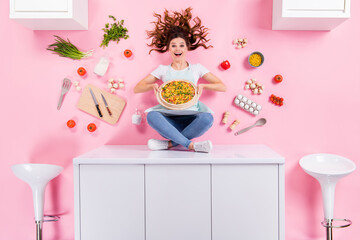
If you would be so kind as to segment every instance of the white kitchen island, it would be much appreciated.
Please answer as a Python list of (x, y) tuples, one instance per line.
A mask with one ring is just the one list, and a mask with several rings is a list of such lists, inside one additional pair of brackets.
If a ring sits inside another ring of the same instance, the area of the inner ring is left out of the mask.
[(120, 240), (234, 240), (242, 239), (261, 240), (265, 239), (284, 240), (284, 158), (264, 145), (216, 145), (210, 154), (178, 150), (152, 151), (145, 146), (124, 145), (118, 146), (106, 145), (74, 158), (75, 209), (75, 240)]

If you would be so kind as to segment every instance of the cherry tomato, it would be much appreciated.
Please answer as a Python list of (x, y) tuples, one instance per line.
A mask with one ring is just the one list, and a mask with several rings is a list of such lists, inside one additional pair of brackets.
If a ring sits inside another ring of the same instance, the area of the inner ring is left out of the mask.
[(87, 130), (90, 132), (94, 132), (97, 128), (95, 124), (94, 123), (90, 123), (87, 127)]
[(230, 67), (231, 66), (229, 61), (227, 60), (225, 60), (219, 65), (225, 70), (229, 69)]
[(84, 76), (86, 73), (86, 72), (85, 68), (81, 67), (79, 68), (78, 68), (77, 72), (80, 76)]
[(279, 83), (282, 82), (283, 78), (282, 75), (276, 75), (274, 78), (275, 82)]
[(69, 128), (73, 128), (77, 125), (76, 124), (74, 120), (71, 120), (67, 121), (67, 125)]
[(124, 51), (124, 56), (128, 58), (132, 56), (132, 54), (133, 54), (131, 50), (127, 49)]

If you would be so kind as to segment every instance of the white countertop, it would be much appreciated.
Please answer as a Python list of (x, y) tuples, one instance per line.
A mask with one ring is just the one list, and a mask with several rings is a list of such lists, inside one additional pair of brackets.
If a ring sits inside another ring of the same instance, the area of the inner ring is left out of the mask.
[(153, 151), (149, 150), (146, 145), (105, 145), (86, 153), (74, 158), (73, 163), (74, 165), (87, 164), (284, 164), (286, 159), (265, 145), (214, 145), (211, 153), (202, 153), (190, 151), (184, 149)]

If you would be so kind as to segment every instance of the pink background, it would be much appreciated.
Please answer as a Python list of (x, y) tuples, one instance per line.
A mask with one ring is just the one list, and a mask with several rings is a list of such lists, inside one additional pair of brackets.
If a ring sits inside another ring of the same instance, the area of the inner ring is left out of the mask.
[[(21, 163), (43, 163), (56, 164), (66, 167), (60, 177), (50, 183), (47, 189), (45, 212), (49, 214), (59, 214), (63, 218), (57, 223), (46, 223), (44, 229), (44, 239), (67, 240), (74, 238), (73, 179), (72, 158), (105, 144), (145, 144), (149, 138), (159, 135), (146, 124), (138, 126), (131, 124), (131, 116), (136, 108), (145, 109), (157, 103), (152, 93), (134, 95), (132, 90), (135, 84), (160, 64), (169, 64), (171, 59), (167, 54), (149, 53), (145, 31), (152, 28), (153, 12), (162, 12), (164, 8), (179, 10), (192, 5), (194, 15), (198, 15), (210, 30), (211, 44), (215, 47), (208, 50), (199, 49), (189, 54), (189, 62), (202, 64), (224, 81), (229, 90), (225, 93), (205, 93), (201, 100), (214, 110), (214, 127), (198, 140), (210, 139), (216, 144), (266, 144), (286, 158), (286, 239), (297, 240), (324, 239), (325, 231), (320, 224), (323, 218), (320, 188), (316, 181), (302, 171), (298, 164), (299, 159), (306, 154), (324, 152), (338, 154), (353, 160), (358, 166), (360, 153), (359, 142), (360, 70), (358, 62), (360, 31), (359, 24), (360, 2), (352, 1), (351, 18), (332, 31), (271, 31), (272, 4), (271, 0), (177, 1), (154, 0), (150, 1), (101, 1), (89, 0), (89, 31), (32, 31), (9, 19), (9, 2), (4, 0), (0, 2), (1, 72), (0, 101), (1, 105), (0, 172), (0, 239), (34, 239), (35, 229), (30, 188), (14, 176), (10, 169), (11, 165)], [(79, 81), (81, 86), (91, 83), (105, 89), (109, 78), (124, 78), (126, 88), (115, 93), (127, 99), (127, 105), (118, 123), (112, 126), (80, 111), (75, 107), (80, 95), (73, 87), (67, 94), (60, 112), (56, 109), (61, 83), (64, 76)], [(335, 239), (358, 239), (360, 216), (359, 172), (355, 172), (337, 184), (335, 204), (335, 217), (352, 219), (354, 223), (350, 228), (333, 231)], [(267, 118), (269, 124), (235, 137), (220, 123), (223, 112), (227, 110), (231, 111), (230, 122), (240, 118), (239, 130), (253, 123), (259, 119), (232, 105), (233, 98), (240, 92), (264, 106), (260, 116)], [(53, 40), (53, 35), (59, 35), (70, 40), (82, 50), (95, 49), (94, 57), (86, 60), (76, 61), (54, 55), (45, 49)], [(99, 48), (102, 38), (102, 30), (110, 14), (125, 20), (125, 26), (129, 29), (130, 39), (114, 43), (104, 50)], [(111, 56), (111, 65), (105, 77), (96, 77), (92, 72), (97, 61), (107, 51)], [(243, 90), (244, 81), (254, 78), (265, 85), (265, 93), (259, 96), (251, 95), (250, 91)], [(265, 55), (265, 63), (258, 69), (251, 69), (246, 62), (250, 52), (258, 50)], [(236, 49), (231, 41), (238, 37), (248, 37), (249, 43), (245, 49)], [(272, 94), (283, 97), (285, 104), (281, 108), (271, 104), (267, 98)], [(227, 58), (233, 66), (224, 72), (218, 68), (220, 62)], [(83, 79), (76, 75), (76, 71), (82, 65), (90, 73)], [(85, 129), (89, 122), (97, 123), (98, 130), (91, 134)], [(275, 85), (271, 79), (277, 74), (283, 74), (284, 82)], [(127, 59), (122, 55), (126, 47), (134, 51), (133, 59)], [(71, 130), (65, 126), (68, 119), (76, 119), (77, 126)]]

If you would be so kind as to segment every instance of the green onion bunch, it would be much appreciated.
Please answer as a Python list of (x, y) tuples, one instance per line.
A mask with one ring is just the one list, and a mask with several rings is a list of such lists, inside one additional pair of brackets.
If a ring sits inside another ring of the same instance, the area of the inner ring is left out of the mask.
[(54, 35), (55, 39), (55, 43), (52, 44), (48, 46), (47, 50), (53, 51), (53, 53), (63, 57), (72, 58), (70, 59), (78, 60), (92, 56), (93, 52), (93, 50), (91, 50), (87, 52), (81, 52), (76, 46), (71, 43), (69, 39), (65, 40), (58, 36)]

